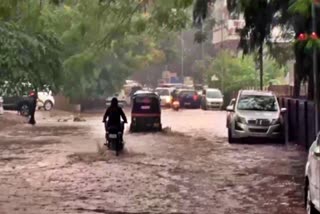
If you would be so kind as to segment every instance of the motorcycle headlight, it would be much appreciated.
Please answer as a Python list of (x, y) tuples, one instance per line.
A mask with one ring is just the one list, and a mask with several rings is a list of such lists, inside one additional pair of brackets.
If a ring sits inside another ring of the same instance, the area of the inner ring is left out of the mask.
[(236, 122), (237, 122), (241, 123), (246, 124), (246, 119), (245, 118), (240, 116), (236, 116)]

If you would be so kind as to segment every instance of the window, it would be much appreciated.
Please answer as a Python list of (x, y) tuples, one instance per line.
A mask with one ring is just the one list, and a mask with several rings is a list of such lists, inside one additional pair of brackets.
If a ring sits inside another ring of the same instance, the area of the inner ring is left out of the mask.
[(170, 94), (168, 89), (156, 89), (156, 94), (157, 92), (159, 96), (169, 96)]
[(182, 91), (178, 94), (181, 96), (193, 96), (198, 94), (194, 91)]
[(278, 107), (277, 102), (274, 96), (270, 96), (252, 95), (244, 95), (239, 98), (239, 101), (237, 107), (238, 110), (266, 111), (278, 111)]
[(153, 97), (147, 97), (149, 96), (142, 97), (142, 96), (140, 97), (136, 97), (133, 104), (133, 112), (138, 113), (160, 113), (160, 106), (159, 101), (157, 98)]
[(220, 91), (216, 90), (217, 91), (207, 91), (206, 95), (208, 99), (209, 98), (222, 98), (223, 97)]

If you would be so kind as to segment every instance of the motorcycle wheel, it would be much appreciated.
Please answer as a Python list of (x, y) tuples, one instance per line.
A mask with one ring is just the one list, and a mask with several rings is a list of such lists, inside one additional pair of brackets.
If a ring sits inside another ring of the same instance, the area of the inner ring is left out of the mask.
[(122, 151), (124, 146), (122, 142), (117, 142), (115, 146), (116, 156), (119, 156), (120, 152)]

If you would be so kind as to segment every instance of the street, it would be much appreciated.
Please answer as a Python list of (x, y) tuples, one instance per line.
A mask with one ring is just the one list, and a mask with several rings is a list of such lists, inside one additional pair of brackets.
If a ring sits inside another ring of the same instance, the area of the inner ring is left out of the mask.
[(226, 113), (221, 111), (183, 110), (176, 112), (164, 109), (162, 116), (164, 133), (136, 134), (125, 133), (125, 151), (118, 157), (104, 148), (104, 127), (102, 123), (102, 114), (84, 114), (85, 122), (73, 122), (67, 113), (37, 112), (37, 124), (34, 128), (26, 124), (20, 124), (0, 129), (0, 214), (39, 214), (66, 213), (70, 214), (83, 213), (160, 213), (241, 214), (304, 214), (303, 188), (306, 153), (295, 145), (259, 144), (239, 144), (231, 145), (227, 142)]

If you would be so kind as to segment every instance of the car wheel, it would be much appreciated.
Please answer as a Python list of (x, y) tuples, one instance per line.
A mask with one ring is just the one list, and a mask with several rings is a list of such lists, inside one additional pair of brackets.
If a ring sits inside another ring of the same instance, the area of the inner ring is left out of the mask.
[(232, 136), (232, 132), (230, 128), (228, 128), (228, 140), (230, 144), (232, 144), (237, 143), (237, 139), (233, 138)]
[(319, 214), (319, 213), (315, 208), (311, 200), (311, 198), (310, 187), (308, 183), (307, 182), (306, 193), (306, 208), (307, 214)]
[(45, 100), (44, 107), (45, 111), (51, 111), (53, 107), (53, 103), (49, 100), (47, 100), (46, 102)]
[(27, 117), (30, 115), (30, 107), (27, 103), (23, 103), (20, 107), (19, 109), (20, 115)]

